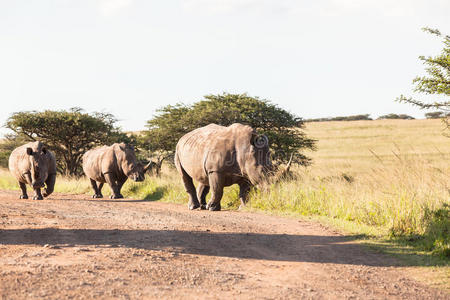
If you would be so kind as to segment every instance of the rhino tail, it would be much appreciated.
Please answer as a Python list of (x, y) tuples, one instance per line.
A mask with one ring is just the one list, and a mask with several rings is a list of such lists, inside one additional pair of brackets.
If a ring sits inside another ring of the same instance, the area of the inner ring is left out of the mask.
[(178, 150), (176, 150), (175, 153), (174, 158), (174, 162), (177, 169), (181, 174), (181, 169), (182, 169), (180, 160), (178, 156)]

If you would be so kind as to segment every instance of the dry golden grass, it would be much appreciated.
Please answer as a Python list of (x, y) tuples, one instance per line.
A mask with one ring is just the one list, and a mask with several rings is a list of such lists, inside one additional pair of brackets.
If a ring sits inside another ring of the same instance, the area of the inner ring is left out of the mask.
[(313, 169), (318, 172), (322, 171), (326, 174), (334, 171), (339, 172), (348, 172), (354, 174), (367, 174), (370, 170), (384, 166), (398, 166), (400, 161), (399, 157), (406, 156), (411, 160), (416, 160), (421, 163), (425, 163), (430, 167), (435, 167), (448, 172), (450, 167), (450, 139), (443, 135), (445, 126), (441, 120), (377, 120), (373, 121), (325, 122), (306, 123), (306, 130), (308, 135), (318, 140), (318, 151), (309, 154), (314, 160)]

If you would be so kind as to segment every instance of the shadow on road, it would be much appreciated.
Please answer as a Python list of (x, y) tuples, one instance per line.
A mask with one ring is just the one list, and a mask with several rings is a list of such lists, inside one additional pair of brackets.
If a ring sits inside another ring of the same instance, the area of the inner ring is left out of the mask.
[(308, 262), (346, 264), (376, 266), (392, 266), (396, 265), (395, 261), (384, 255), (376, 254), (365, 249), (357, 244), (352, 244), (350, 240), (358, 238), (357, 236), (326, 236), (304, 235), (270, 234), (244, 233), (225, 233), (190, 231), (162, 230), (114, 230), (70, 229), (43, 228), (45, 229), (14, 229), (0, 230), (0, 244), (9, 245), (59, 245), (63, 247), (80, 246), (113, 246), (152, 250), (161, 250), (166, 249), (180, 253), (225, 257), (279, 261)]
[[(143, 195), (143, 199), (111, 199), (107, 196), (106, 196), (102, 199), (103, 198), (89, 199), (84, 199), (82, 200), (78, 199), (75, 201), (93, 202), (117, 203), (130, 203), (147, 202), (151, 202), (160, 200), (164, 195), (164, 194), (167, 190), (167, 187), (156, 187), (153, 191)], [(56, 198), (52, 197), (51, 200), (68, 201), (74, 201), (73, 199), (60, 198)]]

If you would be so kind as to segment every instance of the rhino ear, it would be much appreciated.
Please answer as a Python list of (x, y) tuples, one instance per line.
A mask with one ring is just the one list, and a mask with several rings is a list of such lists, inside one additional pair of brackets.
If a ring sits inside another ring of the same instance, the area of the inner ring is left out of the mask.
[(44, 147), (42, 149), (43, 154), (47, 154), (47, 149), (48, 148)]
[(269, 143), (267, 136), (263, 134), (259, 135), (254, 134), (252, 135), (251, 144), (257, 148), (264, 148), (268, 146), (268, 141)]
[(32, 148), (28, 148), (30, 147), (26, 148), (26, 152), (28, 155), (32, 155), (33, 153), (33, 152)]
[(258, 136), (257, 134), (253, 132), (251, 135), (250, 140), (250, 144), (254, 146), (255, 144), (255, 142)]

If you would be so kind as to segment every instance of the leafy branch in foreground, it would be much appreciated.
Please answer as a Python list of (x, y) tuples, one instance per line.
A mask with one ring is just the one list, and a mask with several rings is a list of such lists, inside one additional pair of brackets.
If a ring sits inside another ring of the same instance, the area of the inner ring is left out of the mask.
[[(413, 80), (414, 88), (414, 92), (422, 93), (432, 95), (442, 95), (446, 97), (450, 96), (450, 35), (443, 35), (438, 29), (423, 28), (424, 31), (443, 39), (444, 48), (440, 54), (434, 57), (430, 56), (426, 57), (421, 55), (419, 58), (425, 66), (425, 70), (428, 75), (426, 76), (418, 76)], [(440, 101), (436, 101), (429, 103), (402, 95), (396, 99), (399, 102), (408, 103), (419, 107), (422, 109), (436, 109), (442, 111), (447, 125), (449, 127), (450, 105), (450, 101), (446, 100)]]

